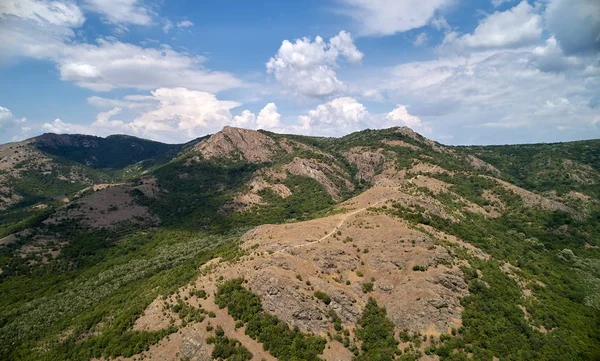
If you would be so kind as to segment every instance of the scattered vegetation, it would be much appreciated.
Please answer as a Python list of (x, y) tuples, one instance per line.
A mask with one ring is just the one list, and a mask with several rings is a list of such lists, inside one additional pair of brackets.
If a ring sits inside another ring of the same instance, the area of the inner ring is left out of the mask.
[(280, 360), (286, 361), (299, 360), (319, 360), (318, 355), (322, 354), (327, 340), (320, 337), (303, 334), (297, 329), (291, 329), (276, 317), (265, 312), (258, 297), (243, 287), (243, 279), (234, 279), (225, 282), (219, 286), (214, 301), (222, 308), (227, 307), (229, 313), (234, 319), (243, 321), (246, 325), (246, 334), (260, 342), (269, 353)]

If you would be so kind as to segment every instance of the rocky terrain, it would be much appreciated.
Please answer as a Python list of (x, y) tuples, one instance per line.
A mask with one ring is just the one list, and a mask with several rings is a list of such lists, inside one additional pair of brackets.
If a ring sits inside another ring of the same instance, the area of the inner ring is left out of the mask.
[[(0, 147), (1, 215), (0, 293), (6, 296), (0, 303), (0, 344), (0, 358), (20, 360), (38, 359), (207, 360), (218, 358), (232, 360), (340, 360), (593, 359), (598, 333), (593, 326), (600, 316), (599, 195), (595, 186), (600, 170), (592, 157), (575, 158), (571, 149), (559, 164), (570, 176), (556, 182), (556, 169), (536, 170), (537, 177), (548, 177), (542, 186), (533, 184), (514, 153), (507, 162), (497, 152), (516, 152), (511, 148), (490, 152), (487, 147), (455, 148), (433, 142), (405, 127), (354, 133), (338, 139), (295, 136), (227, 127), (220, 132), (178, 147), (131, 138), (48, 135)], [(134, 149), (130, 158), (113, 164), (100, 154)], [(235, 307), (254, 307), (252, 313), (239, 316)], [(389, 358), (374, 357), (374, 350), (387, 350)], [(223, 302), (232, 288), (235, 303)], [(269, 327), (256, 322), (272, 316)], [(38, 193), (25, 192), (20, 182)]]

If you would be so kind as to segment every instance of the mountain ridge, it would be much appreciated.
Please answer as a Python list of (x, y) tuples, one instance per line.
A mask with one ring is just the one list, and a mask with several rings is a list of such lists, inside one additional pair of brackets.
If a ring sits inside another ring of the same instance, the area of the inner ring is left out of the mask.
[[(372, 340), (400, 360), (466, 360), (470, 354), (479, 359), (544, 359), (594, 359), (600, 334), (593, 327), (600, 318), (600, 222), (600, 199), (596, 187), (600, 171), (595, 156), (596, 142), (568, 144), (553, 148), (531, 146), (535, 156), (509, 148), (449, 147), (427, 139), (407, 127), (360, 131), (338, 138), (309, 137), (227, 127), (222, 131), (173, 148), (165, 147), (153, 157), (114, 170), (80, 163), (90, 154), (68, 145), (52, 155), (26, 143), (0, 147), (1, 161), (9, 171), (0, 175), (4, 198), (15, 190), (20, 199), (0, 212), (0, 349), (0, 358), (23, 360), (149, 358), (202, 360), (216, 358), (226, 342), (231, 353), (266, 359), (378, 359), (368, 345)], [(129, 148), (131, 139), (117, 137), (118, 144), (106, 153)], [(302, 339), (304, 353), (288, 348)], [(375, 335), (383, 339), (365, 339), (366, 327)], [(265, 318), (276, 328), (260, 323)]]

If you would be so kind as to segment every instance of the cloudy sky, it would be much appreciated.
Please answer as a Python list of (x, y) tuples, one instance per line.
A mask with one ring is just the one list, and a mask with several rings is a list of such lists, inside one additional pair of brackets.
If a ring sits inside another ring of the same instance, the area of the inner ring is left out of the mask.
[(61, 0), (0, 0), (0, 143), (15, 141), (47, 132), (104, 135), (122, 133), (168, 142), (184, 142), (219, 130), (226, 125), (312, 135), (337, 136), (361, 129), (407, 125), (428, 137), (446, 144), (489, 144), (545, 142), (600, 138), (600, 0), (339, 0), (268, 1)]

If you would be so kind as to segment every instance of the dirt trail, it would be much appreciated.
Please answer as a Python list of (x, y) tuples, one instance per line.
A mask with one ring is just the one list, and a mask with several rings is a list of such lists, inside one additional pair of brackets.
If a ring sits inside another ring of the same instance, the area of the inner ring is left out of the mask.
[(319, 239), (315, 241), (302, 244), (284, 248), (274, 253), (279, 253), (290, 250), (290, 249), (294, 249), (316, 244), (326, 239), (335, 234), (348, 218), (356, 214), (364, 211), (379, 204), (388, 201), (387, 200), (382, 200), (378, 201), (371, 205), (351, 212), (345, 215), (335, 227), (327, 234)]

